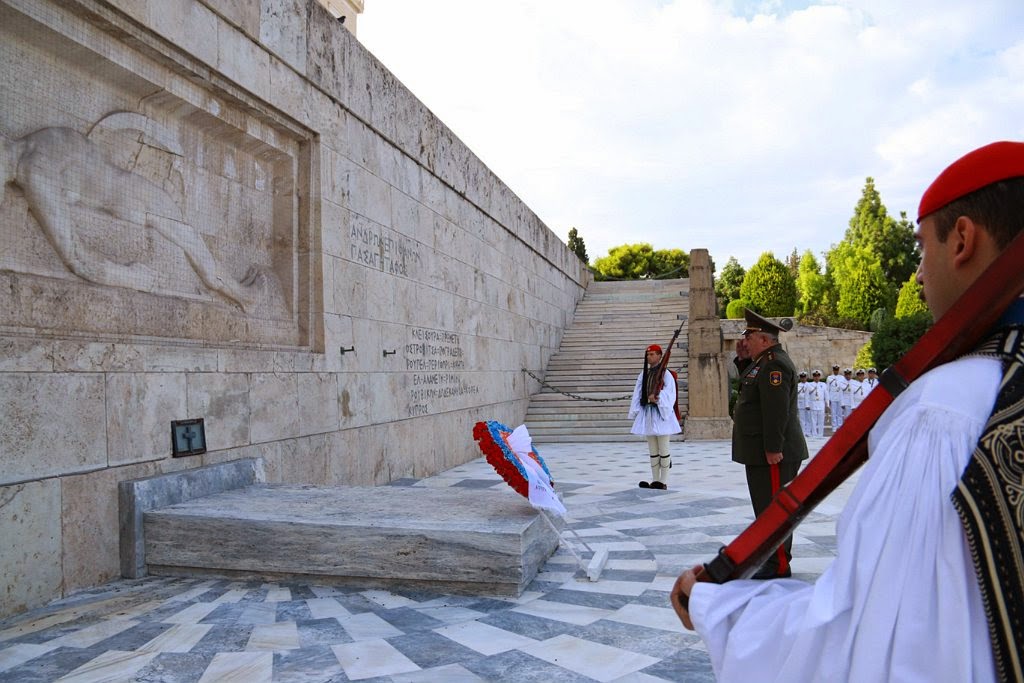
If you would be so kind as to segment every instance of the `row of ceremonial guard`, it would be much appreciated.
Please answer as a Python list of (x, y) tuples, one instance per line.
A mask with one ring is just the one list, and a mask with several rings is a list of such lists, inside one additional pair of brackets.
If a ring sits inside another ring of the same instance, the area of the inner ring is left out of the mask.
[(840, 373), (840, 365), (832, 365), (832, 373), (824, 381), (819, 370), (812, 371), (810, 379), (805, 371), (799, 372), (798, 395), (798, 407), (801, 426), (805, 436), (823, 436), (826, 408), (830, 414), (833, 434), (840, 428), (846, 418), (878, 384), (878, 380), (875, 368), (852, 370), (848, 368)]

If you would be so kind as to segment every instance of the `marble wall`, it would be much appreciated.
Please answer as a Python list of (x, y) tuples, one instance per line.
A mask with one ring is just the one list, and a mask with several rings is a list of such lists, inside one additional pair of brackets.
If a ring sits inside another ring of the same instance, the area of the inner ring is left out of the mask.
[[(117, 481), (253, 456), (263, 457), (270, 482), (369, 485), (430, 474), (477, 457), (470, 429), (478, 418), (520, 423), (532, 389), (521, 368), (541, 374), (587, 284), (584, 265), (473, 153), (315, 0), (0, 0), (0, 167), (5, 185), (0, 207), (0, 509), (0, 617), (118, 576)], [(205, 455), (171, 458), (170, 421), (204, 417), (209, 451)]]
[[(792, 330), (781, 335), (780, 340), (799, 371), (807, 371), (820, 370), (824, 375), (831, 374), (831, 366), (838, 363), (842, 368), (855, 367), (854, 361), (859, 350), (871, 339), (872, 332), (795, 324)], [(735, 357), (736, 341), (741, 338), (745, 323), (739, 319), (725, 319), (721, 321), (725, 355), (730, 361), (727, 365), (730, 375), (735, 376), (735, 367), (731, 361)]]

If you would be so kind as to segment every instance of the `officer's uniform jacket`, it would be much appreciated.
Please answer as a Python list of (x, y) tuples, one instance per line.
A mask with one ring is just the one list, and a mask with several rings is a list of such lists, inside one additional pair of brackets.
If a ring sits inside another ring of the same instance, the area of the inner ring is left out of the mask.
[(845, 376), (833, 374), (828, 376), (826, 383), (827, 383), (829, 391), (829, 400), (838, 402), (841, 401), (842, 392), (846, 386)]
[(745, 369), (740, 378), (740, 391), (734, 410), (734, 424), (732, 438), (732, 460), (747, 465), (769, 466), (764, 456), (766, 452), (782, 452), (784, 461), (800, 461), (809, 457), (798, 416), (797, 393), (798, 377), (793, 363), (779, 343), (766, 350)]
[(851, 397), (851, 407), (854, 408), (858, 407), (862, 401), (865, 395), (865, 390), (862, 381), (854, 379), (849, 381), (849, 386)]
[(853, 405), (852, 400), (853, 383), (857, 380), (848, 379), (842, 387), (841, 400), (841, 407), (850, 407)]
[(807, 399), (808, 405), (811, 410), (817, 410), (824, 411), (828, 392), (827, 386), (823, 381), (813, 382), (807, 382)]

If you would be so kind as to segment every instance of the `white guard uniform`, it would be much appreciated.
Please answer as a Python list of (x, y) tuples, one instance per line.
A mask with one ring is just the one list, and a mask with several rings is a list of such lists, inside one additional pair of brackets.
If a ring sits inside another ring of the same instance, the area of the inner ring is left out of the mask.
[(828, 385), (829, 401), (829, 406), (831, 413), (831, 421), (833, 433), (841, 427), (843, 420), (843, 413), (841, 404), (842, 392), (846, 385), (846, 380), (842, 375), (833, 373), (827, 377), (826, 384)]
[(811, 436), (823, 436), (825, 407), (827, 394), (827, 386), (823, 381), (812, 382), (808, 383), (808, 400), (810, 408), (811, 422)]
[(814, 585), (791, 579), (767, 581), (738, 580), (721, 585), (697, 583), (689, 605), (695, 627), (706, 643), (718, 681), (993, 681), (995, 676), (989, 631), (975, 571), (961, 522), (950, 498), (992, 410), (1002, 374), (999, 361), (969, 356), (924, 374), (896, 399), (869, 434), (869, 459), (837, 525), (838, 555)]
[(643, 373), (640, 373), (635, 385), (628, 417), (634, 420), (631, 430), (631, 434), (644, 436), (669, 435), (681, 433), (682, 429), (674, 413), (673, 407), (676, 403), (677, 393), (677, 388), (671, 373), (666, 370), (663, 377), (664, 385), (659, 393), (657, 406), (642, 406), (640, 402), (640, 396)]
[(657, 406), (649, 404), (644, 406), (640, 403), (643, 379), (643, 372), (639, 373), (634, 390), (628, 417), (634, 420), (630, 433), (647, 437), (652, 473), (652, 482), (658, 482), (663, 485), (667, 485), (671, 466), (670, 447), (670, 435), (680, 433), (682, 430), (674, 412), (677, 396), (676, 382), (670, 372), (665, 370), (663, 380), (663, 386), (659, 393)]
[(852, 409), (852, 388), (851, 383), (855, 380), (844, 378), (846, 384), (842, 387), (841, 402), (841, 409), (844, 423), (848, 417)]
[(851, 400), (851, 410), (856, 409), (861, 403), (865, 395), (863, 381), (855, 379), (849, 381), (850, 388)]
[(797, 382), (797, 403), (799, 419), (803, 435), (810, 436), (810, 408), (807, 394), (810, 383), (803, 381)]
[(865, 398), (878, 384), (878, 378), (869, 377), (863, 381), (863, 394)]

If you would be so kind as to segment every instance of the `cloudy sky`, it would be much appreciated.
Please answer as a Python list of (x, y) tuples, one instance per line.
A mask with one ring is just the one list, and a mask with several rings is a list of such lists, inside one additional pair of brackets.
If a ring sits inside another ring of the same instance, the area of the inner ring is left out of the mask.
[(358, 24), (359, 39), (565, 242), (569, 228), (578, 227), (592, 259), (625, 242), (649, 242), (656, 248), (708, 248), (719, 269), (731, 255), (748, 267), (767, 249), (781, 259), (795, 248), (820, 253), (841, 239), (867, 176), (873, 176), (888, 211), (915, 216), (920, 193), (949, 162), (973, 148), (998, 139), (1024, 139), (1024, 3), (1020, 0), (835, 0), (829, 2), (692, 0), (367, 0)]

